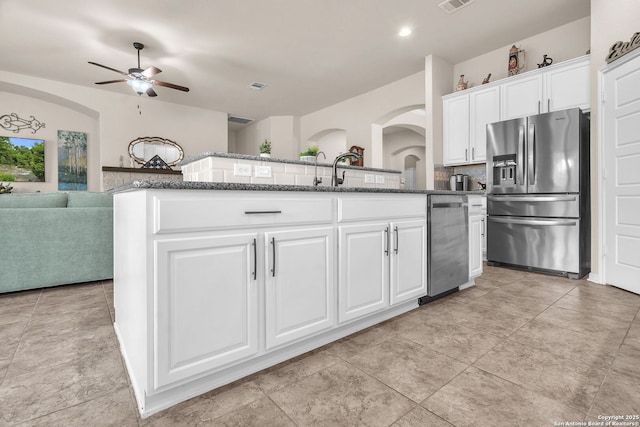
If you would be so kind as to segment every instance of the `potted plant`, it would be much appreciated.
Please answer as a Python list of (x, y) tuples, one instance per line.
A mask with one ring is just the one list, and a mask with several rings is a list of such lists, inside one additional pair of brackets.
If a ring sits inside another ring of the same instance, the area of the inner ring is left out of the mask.
[(7, 194), (12, 192), (13, 188), (8, 182), (5, 187), (4, 183), (0, 183), (0, 194)]
[(300, 153), (300, 160), (310, 162), (314, 162), (317, 155), (319, 151), (319, 146), (315, 145), (316, 146), (308, 146), (306, 150), (306, 151)]
[(271, 142), (266, 139), (265, 139), (263, 143), (259, 146), (260, 157), (270, 157), (271, 149)]

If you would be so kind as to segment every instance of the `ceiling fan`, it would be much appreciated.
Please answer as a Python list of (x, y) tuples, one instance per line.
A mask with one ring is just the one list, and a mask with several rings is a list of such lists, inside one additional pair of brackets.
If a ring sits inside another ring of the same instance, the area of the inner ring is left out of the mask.
[(126, 82), (139, 95), (145, 93), (150, 97), (158, 96), (151, 86), (155, 85), (162, 86), (186, 92), (188, 92), (189, 88), (182, 86), (157, 80), (151, 78), (163, 71), (152, 66), (144, 70), (140, 68), (140, 52), (144, 47), (143, 43), (135, 42), (132, 44), (137, 51), (138, 57), (138, 64), (137, 68), (129, 68), (127, 73), (104, 65), (89, 61), (89, 64), (95, 65), (118, 73), (127, 77), (126, 79), (122, 79), (96, 82), (98, 85), (122, 82)]

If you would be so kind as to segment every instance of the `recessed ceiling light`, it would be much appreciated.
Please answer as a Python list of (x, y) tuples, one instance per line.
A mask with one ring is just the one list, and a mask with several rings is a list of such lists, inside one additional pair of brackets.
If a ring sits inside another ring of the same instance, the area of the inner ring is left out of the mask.
[(404, 27), (402, 27), (398, 33), (399, 36), (401, 37), (405, 37), (409, 36), (412, 32), (412, 30), (410, 27), (406, 26)]

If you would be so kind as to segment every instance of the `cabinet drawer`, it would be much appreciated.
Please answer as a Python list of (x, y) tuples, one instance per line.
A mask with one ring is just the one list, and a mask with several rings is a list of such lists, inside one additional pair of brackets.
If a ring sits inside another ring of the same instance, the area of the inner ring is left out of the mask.
[(487, 203), (486, 196), (482, 195), (468, 195), (468, 207), (469, 215), (481, 215), (486, 213), (487, 207)]
[(164, 233), (189, 231), (212, 230), (228, 227), (246, 227), (276, 225), (324, 223), (333, 222), (333, 201), (331, 196), (310, 197), (306, 195), (296, 194), (296, 197), (269, 196), (270, 193), (259, 194), (244, 192), (241, 194), (228, 194), (224, 193), (162, 196), (155, 196), (153, 201), (155, 209), (154, 228), (154, 233)]
[(368, 220), (396, 218), (419, 217), (426, 216), (426, 211), (427, 201), (425, 195), (413, 195), (402, 196), (395, 194), (386, 197), (384, 195), (374, 196), (343, 196), (338, 199), (338, 222)]

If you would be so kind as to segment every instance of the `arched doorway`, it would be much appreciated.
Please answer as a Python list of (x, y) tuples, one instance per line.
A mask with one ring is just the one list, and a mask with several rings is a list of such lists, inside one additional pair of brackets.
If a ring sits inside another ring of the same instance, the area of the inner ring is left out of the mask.
[(383, 124), (373, 126), (379, 126), (380, 136), (379, 140), (380, 160), (378, 167), (403, 171), (404, 187), (415, 189), (426, 189), (426, 173), (425, 119), (426, 117), (424, 108), (415, 108), (409, 111), (404, 111), (395, 117), (391, 117)]
[[(315, 134), (308, 139), (307, 145), (311, 146), (313, 145), (317, 145), (320, 151), (324, 152), (328, 161), (331, 161), (340, 154), (347, 151), (347, 137), (346, 130), (342, 129), (326, 129)], [(301, 152), (305, 150), (306, 146), (301, 148)]]

